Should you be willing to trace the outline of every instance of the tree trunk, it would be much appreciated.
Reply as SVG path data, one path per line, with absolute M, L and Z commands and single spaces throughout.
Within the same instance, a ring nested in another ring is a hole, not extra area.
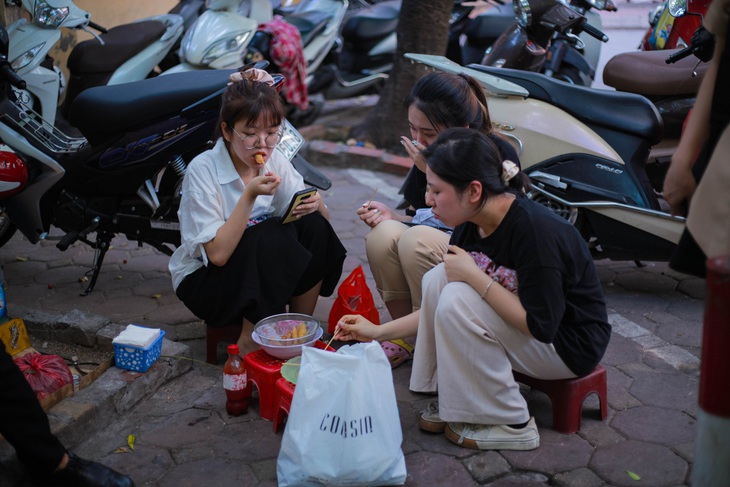
M 384 86 L 378 102 L 370 111 L 362 123 L 352 128 L 350 136 L 357 139 L 371 142 L 377 147 L 388 149 L 400 148 L 400 136 L 409 134 L 407 119 L 407 112 L 403 105 L 404 100 L 417 80 L 427 73 L 423 65 L 413 64 L 403 56 L 407 52 L 444 55 L 447 47 L 449 14 L 453 6 L 453 0 L 403 0 L 397 32 L 397 49 L 390 77 Z

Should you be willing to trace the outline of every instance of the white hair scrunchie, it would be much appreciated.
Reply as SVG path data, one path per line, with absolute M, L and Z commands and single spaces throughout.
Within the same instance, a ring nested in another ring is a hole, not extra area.
M 503 182 L 507 185 L 509 181 L 513 178 L 518 174 L 520 170 L 518 166 L 513 162 L 509 160 L 504 160 L 502 163 L 502 174 L 501 178 Z
M 236 71 L 229 76 L 229 84 L 235 83 L 244 79 L 265 83 L 272 87 L 276 81 L 274 79 L 267 71 L 256 68 L 251 68 L 244 71 Z

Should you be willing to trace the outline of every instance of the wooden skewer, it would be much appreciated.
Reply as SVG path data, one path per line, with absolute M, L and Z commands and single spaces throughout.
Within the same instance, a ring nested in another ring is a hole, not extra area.
M 367 205 L 367 208 L 370 209 L 370 206 L 378 190 L 377 186 L 371 196 Z
M 339 330 L 339 326 L 336 326 L 332 337 L 328 343 L 327 344 L 324 350 L 327 350 L 337 334 L 338 330 Z

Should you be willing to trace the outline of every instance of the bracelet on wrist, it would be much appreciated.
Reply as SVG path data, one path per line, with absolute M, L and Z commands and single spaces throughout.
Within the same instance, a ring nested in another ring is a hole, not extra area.
M 490 281 L 481 295 L 480 297 L 481 299 L 485 299 L 488 292 L 491 286 L 494 284 L 495 281 L 492 277 Z

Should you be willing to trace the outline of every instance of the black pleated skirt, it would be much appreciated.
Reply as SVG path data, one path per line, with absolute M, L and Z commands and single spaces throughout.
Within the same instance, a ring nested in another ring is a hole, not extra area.
M 178 287 L 177 296 L 195 315 L 206 322 L 208 326 L 223 326 L 242 323 L 244 318 L 253 323 L 272 315 L 286 312 L 286 306 L 292 297 L 303 294 L 322 280 L 320 296 L 329 296 L 333 293 L 341 275 L 346 251 L 330 224 L 320 213 L 316 212 L 288 224 L 281 224 L 280 218 L 271 218 L 247 229 L 234 253 L 224 266 L 219 267 L 210 263 L 184 278 Z

